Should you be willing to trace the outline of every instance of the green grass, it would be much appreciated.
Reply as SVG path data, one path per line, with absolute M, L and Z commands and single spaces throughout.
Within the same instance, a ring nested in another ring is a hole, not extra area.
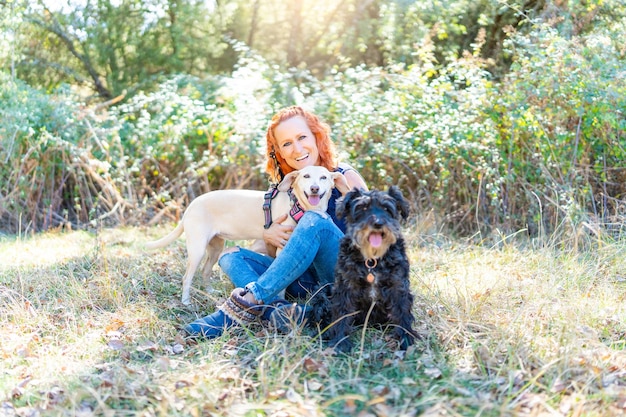
M 180 336 L 179 326 L 211 311 L 232 288 L 225 276 L 215 273 L 215 293 L 193 292 L 195 307 L 187 308 L 179 303 L 185 256 L 183 240 L 161 251 L 144 252 L 141 242 L 163 234 L 165 228 L 101 230 L 97 235 L 84 232 L 49 233 L 26 238 L 0 237 L 0 392 L 3 415 L 206 416 L 455 416 L 546 415 L 599 416 L 626 413 L 626 242 L 598 243 L 579 253 L 553 247 L 533 248 L 532 242 L 478 246 L 407 233 L 410 248 L 412 289 L 416 295 L 415 312 L 422 340 L 404 354 L 393 351 L 384 333 L 371 330 L 355 333 L 355 350 L 349 355 L 333 355 L 315 334 L 277 335 L 260 327 L 234 330 L 214 341 L 191 342 Z

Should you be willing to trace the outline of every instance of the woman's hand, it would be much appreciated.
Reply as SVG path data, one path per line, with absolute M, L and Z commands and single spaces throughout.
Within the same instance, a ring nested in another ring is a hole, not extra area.
M 284 214 L 275 220 L 269 228 L 264 230 L 263 235 L 263 239 L 268 249 L 268 252 L 271 256 L 275 256 L 277 247 L 282 249 L 285 246 L 293 231 L 294 227 L 293 225 L 283 225 L 282 223 L 287 220 L 289 214 Z

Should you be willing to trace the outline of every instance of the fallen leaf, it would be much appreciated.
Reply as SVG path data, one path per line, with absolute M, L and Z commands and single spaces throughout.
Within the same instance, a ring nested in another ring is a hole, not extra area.
M 1 405 L 0 406 L 0 415 L 5 416 L 11 416 L 16 415 L 14 406 L 11 403 L 3 401 Z
M 24 393 L 24 390 L 18 387 L 15 387 L 11 392 L 11 396 L 13 399 L 17 399 L 21 397 Z
M 344 410 L 346 414 L 350 415 L 354 413 L 355 410 L 356 412 L 356 404 L 354 399 L 350 398 L 349 398 L 345 400 L 344 406 Z
M 308 357 L 304 359 L 303 365 L 304 369 L 309 373 L 314 373 L 316 372 L 322 375 L 326 375 L 327 374 L 326 369 L 326 364 L 309 357 Z
M 570 412 L 572 408 L 575 403 L 575 399 L 570 395 L 565 395 L 561 400 L 558 408 L 562 415 L 566 415 Z
M 322 351 L 322 355 L 325 356 L 334 356 L 336 355 L 336 351 L 335 351 L 334 347 L 327 347 Z
M 280 389 L 272 391 L 269 394 L 269 398 L 272 399 L 277 399 L 284 398 L 286 394 L 286 391 L 283 389 Z
M 390 391 L 389 386 L 379 385 L 371 389 L 371 393 L 377 396 L 383 396 L 389 393 Z
M 52 388 L 47 394 L 47 396 L 49 404 L 57 404 L 61 402 L 63 400 L 64 396 L 64 391 L 62 388 L 58 387 L 52 387 Z
M 112 387 L 114 384 L 114 374 L 112 370 L 107 370 L 99 375 L 100 382 L 100 386 L 103 387 Z
M 137 347 L 137 351 L 141 352 L 148 351 L 154 351 L 158 350 L 158 346 L 155 342 L 151 341 L 148 341 Z
M 120 350 L 124 348 L 124 345 L 122 341 L 118 339 L 113 339 L 109 341 L 107 345 L 112 349 L 115 350 Z
M 175 382 L 175 389 L 177 390 L 179 389 L 188 387 L 193 385 L 191 382 L 183 380 L 180 380 Z
M 301 395 L 296 392 L 293 388 L 289 388 L 286 393 L 286 399 L 292 403 L 297 404 L 298 404 L 302 403 L 302 399 Z
M 374 406 L 376 416 L 378 417 L 382 417 L 393 416 L 395 415 L 394 411 L 388 405 L 381 403 L 379 403 Z
M 121 339 L 122 337 L 122 333 L 118 331 L 109 331 L 105 333 L 105 336 L 110 339 Z
M 119 330 L 119 329 L 125 325 L 125 323 L 121 320 L 117 319 L 113 319 L 105 328 L 105 332 L 107 333 Z
M 404 385 L 416 385 L 416 381 L 408 377 L 404 377 L 401 382 L 403 386 Z
M 183 335 L 179 333 L 175 337 L 175 344 L 179 344 L 183 346 L 186 344 L 186 341 Z
M 311 380 L 306 382 L 309 390 L 314 391 L 319 391 L 323 386 L 323 384 L 316 380 Z
M 239 351 L 239 349 L 227 349 L 225 348 L 221 350 L 224 355 L 233 356 L 237 355 L 237 354 Z
M 170 367 L 170 359 L 164 356 L 160 356 L 156 361 L 157 365 L 158 365 L 160 370 L 163 371 L 167 371 Z
M 425 368 L 424 373 L 428 376 L 433 379 L 438 379 L 442 374 L 440 370 L 438 368 L 434 367 L 428 367 L 430 368 Z

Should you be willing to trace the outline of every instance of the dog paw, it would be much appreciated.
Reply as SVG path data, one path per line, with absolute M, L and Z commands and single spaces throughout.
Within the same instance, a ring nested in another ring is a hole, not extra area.
M 347 338 L 349 337 L 344 337 L 339 339 L 335 339 L 330 342 L 330 345 L 334 348 L 335 352 L 340 353 L 349 353 L 352 349 L 352 342 Z
M 415 341 L 415 337 L 414 335 L 409 333 L 405 333 L 399 340 L 400 344 L 400 349 L 403 350 L 407 350 L 409 346 L 413 345 Z

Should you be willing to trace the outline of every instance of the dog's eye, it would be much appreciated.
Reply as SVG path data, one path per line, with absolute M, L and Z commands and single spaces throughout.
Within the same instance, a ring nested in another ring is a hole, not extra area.
M 387 212 L 394 217 L 396 216 L 396 208 L 394 204 L 389 203 L 383 205 L 383 209 Z
M 354 212 L 363 212 L 368 210 L 369 205 L 367 201 L 359 201 L 361 202 L 357 202 L 354 206 Z
M 306 179 L 310 178 L 310 174 L 306 174 L 305 173 L 304 178 L 308 178 Z
M 323 176 L 319 179 L 323 181 L 327 180 L 327 176 Z

